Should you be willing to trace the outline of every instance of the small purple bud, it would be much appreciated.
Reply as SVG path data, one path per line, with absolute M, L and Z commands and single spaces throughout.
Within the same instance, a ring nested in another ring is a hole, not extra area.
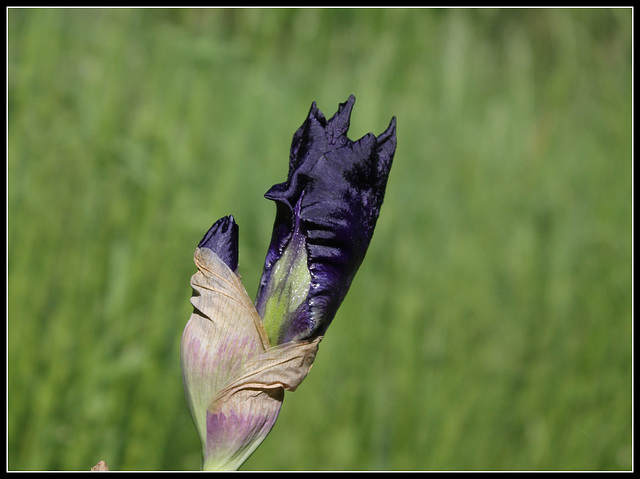
M 239 228 L 231 214 L 216 221 L 207 232 L 198 245 L 199 248 L 206 248 L 212 251 L 233 271 L 237 271 L 238 265 L 238 244 Z

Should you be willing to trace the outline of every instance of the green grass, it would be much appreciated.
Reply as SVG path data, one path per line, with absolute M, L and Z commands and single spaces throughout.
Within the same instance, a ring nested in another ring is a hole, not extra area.
M 115 470 L 198 470 L 201 450 L 182 390 L 179 356 L 180 336 L 191 311 L 189 279 L 195 270 L 191 255 L 204 232 L 217 218 L 232 213 L 240 226 L 240 270 L 249 295 L 255 295 L 276 209 L 262 194 L 286 178 L 290 140 L 314 101 L 329 116 L 352 92 L 357 96 L 349 137 L 383 132 L 393 114 L 398 119 L 398 147 L 381 216 L 368 255 L 323 342 L 311 373 L 296 393 L 287 394 L 277 426 L 242 469 L 326 470 L 615 470 L 632 468 L 632 196 L 631 9 L 422 10 L 301 10 L 9 9 L 8 22 L 8 469 L 87 470 L 102 458 Z

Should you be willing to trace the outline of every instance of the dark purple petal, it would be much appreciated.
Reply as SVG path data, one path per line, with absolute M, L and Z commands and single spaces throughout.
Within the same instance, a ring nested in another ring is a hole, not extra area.
M 364 257 L 372 236 L 383 200 L 387 181 L 396 147 L 396 125 L 394 117 L 386 131 L 377 137 L 371 133 L 354 142 L 347 138 L 351 112 L 355 101 L 353 94 L 328 122 L 313 102 L 307 119 L 294 135 L 291 150 L 289 170 L 287 181 L 273 186 L 264 196 L 276 202 L 277 207 L 275 223 L 256 302 L 258 313 L 264 317 L 272 269 L 287 248 L 302 244 L 306 249 L 307 265 L 311 278 L 307 301 L 283 319 L 278 342 L 317 336 L 324 334 L 346 294 L 354 276 Z
M 234 273 L 238 267 L 238 237 L 239 231 L 238 226 L 235 222 L 233 216 L 229 215 L 218 220 L 212 225 L 198 245 L 199 248 L 207 248 L 214 252 Z

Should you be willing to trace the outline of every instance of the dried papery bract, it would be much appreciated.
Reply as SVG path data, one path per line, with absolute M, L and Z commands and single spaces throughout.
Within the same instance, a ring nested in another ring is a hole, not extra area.
M 235 470 L 241 465 L 269 433 L 279 414 L 285 390 L 294 390 L 306 376 L 314 360 L 320 338 L 308 341 L 301 341 L 270 347 L 261 320 L 238 277 L 217 255 L 207 248 L 198 248 L 193 258 L 199 271 L 190 279 L 194 293 L 191 300 L 194 309 L 183 334 L 181 356 L 184 385 L 190 409 L 203 446 L 203 470 Z
M 96 465 L 91 468 L 91 471 L 109 471 L 109 469 L 106 463 L 107 462 L 100 460 Z

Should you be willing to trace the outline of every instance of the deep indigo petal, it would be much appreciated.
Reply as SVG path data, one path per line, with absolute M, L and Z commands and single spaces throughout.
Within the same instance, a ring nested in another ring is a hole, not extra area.
M 208 248 L 221 258 L 230 269 L 235 272 L 238 267 L 238 242 L 239 228 L 231 214 L 216 221 L 208 231 L 198 245 L 199 248 Z
M 355 100 L 353 94 L 328 121 L 313 103 L 307 119 L 294 135 L 287 181 L 273 186 L 264 196 L 277 204 L 276 219 L 256 302 L 258 313 L 264 316 L 272 269 L 287 248 L 302 244 L 306 249 L 307 266 L 311 276 L 311 283 L 306 303 L 283 318 L 279 342 L 316 336 L 323 334 L 333 318 L 346 293 L 357 270 L 362 262 L 371 239 L 383 200 L 387 181 L 396 147 L 396 125 L 394 117 L 386 131 L 378 137 L 370 133 L 354 143 L 347 136 L 351 113 Z M 293 235 L 301 235 L 305 241 L 292 241 Z
M 340 104 L 338 110 L 328 122 L 326 126 L 326 133 L 329 143 L 333 146 L 344 146 L 348 141 L 347 134 L 350 124 L 350 117 L 355 101 L 355 96 L 351 95 L 345 103 Z

